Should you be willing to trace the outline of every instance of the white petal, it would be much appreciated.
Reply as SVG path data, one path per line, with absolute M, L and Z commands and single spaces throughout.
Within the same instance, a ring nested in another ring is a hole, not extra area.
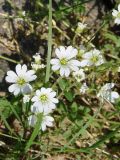
M 54 120 L 54 118 L 50 116 L 48 116 L 44 117 L 48 120 L 46 121 L 50 121 L 53 122 Z
M 56 105 L 55 104 L 51 102 L 50 104 L 49 102 L 49 109 L 50 107 L 49 111 L 51 112 L 53 108 L 54 110 L 56 107 Z
M 39 102 L 35 102 L 31 107 L 31 112 L 36 113 L 42 113 L 43 112 L 43 108 L 40 104 Z
M 7 77 L 6 75 L 5 80 L 10 83 L 15 83 L 17 78 L 12 77 L 8 76 Z
M 50 63 L 51 61 L 51 64 L 56 64 L 54 65 L 59 64 L 59 59 L 51 59 Z
M 20 88 L 16 88 L 15 92 L 14 90 L 14 95 L 18 95 L 21 91 L 20 92 Z
M 117 16 L 118 12 L 117 10 L 113 9 L 112 15 L 115 17 Z
M 82 60 L 80 63 L 81 68 L 82 67 L 89 66 L 89 64 L 90 64 L 88 60 Z
M 16 71 L 17 75 L 21 75 L 22 73 L 21 64 L 17 64 L 19 65 L 16 65 Z
M 27 74 L 31 76 L 31 75 L 35 74 L 35 71 L 34 70 L 31 70 L 27 71 Z
M 66 55 L 65 51 L 65 47 L 61 46 L 55 50 L 56 55 L 60 60 L 63 56 L 64 58 L 65 53 Z
M 25 73 L 27 70 L 27 66 L 25 64 L 21 67 L 23 72 Z
M 43 87 L 41 89 L 42 94 L 43 93 L 47 90 L 47 89 Z
M 67 77 L 70 75 L 70 69 L 69 68 L 65 68 L 64 70 L 66 78 Z
M 106 83 L 102 88 L 106 89 L 104 90 L 109 90 L 113 88 L 115 84 L 116 83 Z
M 35 75 L 31 75 L 33 76 L 30 76 L 27 82 L 29 82 L 33 81 L 38 77 Z
M 51 102 L 52 101 L 54 103 L 58 103 L 58 99 L 56 98 L 52 98 Z
M 36 90 L 36 95 L 39 96 L 40 96 L 41 92 L 40 90 Z
M 80 66 L 82 64 L 77 60 L 70 60 L 68 64 L 76 66 Z
M 32 115 L 28 117 L 28 124 L 33 127 L 34 127 L 35 123 L 36 125 L 37 119 L 35 115 Z
M 115 23 L 119 25 L 120 23 L 120 18 L 116 18 L 115 21 Z
M 18 88 L 17 84 L 11 84 L 13 85 L 9 86 L 8 90 L 10 91 L 8 92 L 13 92 Z
M 60 66 L 61 65 L 53 65 L 52 68 L 53 71 L 59 70 Z
M 65 53 L 66 51 L 65 47 L 64 46 L 60 46 L 59 48 L 61 53 Z
M 118 6 L 118 10 L 120 13 L 120 3 Z
M 93 52 L 92 54 L 93 50 L 92 50 L 88 52 L 87 51 L 84 55 L 83 53 L 83 58 L 85 59 L 89 59 L 93 56 Z
M 52 90 L 53 92 L 52 88 L 47 88 L 47 90 L 51 95 Z
M 67 58 L 68 59 L 70 59 L 76 57 L 78 51 L 76 51 L 78 50 L 72 47 L 73 46 L 68 46 L 66 50 Z
M 42 122 L 41 127 L 42 131 L 45 131 L 46 130 L 46 126 L 45 122 Z
M 36 96 L 34 96 L 31 101 L 33 102 L 38 101 L 39 101 L 39 98 Z
M 55 109 L 51 107 L 54 107 L 54 104 L 51 106 L 47 104 L 45 105 L 43 105 L 43 109 L 45 114 L 48 114 L 52 112 L 52 109 Z
M 111 93 L 111 97 L 113 97 L 115 99 L 119 98 L 119 94 L 117 92 L 113 91 Z
M 64 68 L 62 66 L 60 69 L 60 75 L 63 76 L 64 74 Z
M 27 94 L 31 93 L 32 89 L 32 86 L 29 84 L 27 84 L 21 88 L 21 90 L 23 94 Z
M 50 98 L 52 98 L 56 96 L 56 92 L 52 91 L 50 94 Z
M 9 76 L 13 78 L 17 78 L 17 77 L 16 73 L 12 71 L 8 71 L 7 74 Z

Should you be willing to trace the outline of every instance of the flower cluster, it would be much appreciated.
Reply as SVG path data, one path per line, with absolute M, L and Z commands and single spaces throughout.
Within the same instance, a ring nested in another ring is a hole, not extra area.
M 13 93 L 16 97 L 19 94 L 23 94 L 23 103 L 27 103 L 31 100 L 33 103 L 33 105 L 31 107 L 31 113 L 33 114 L 28 117 L 28 122 L 30 126 L 34 126 L 36 124 L 37 120 L 37 116 L 41 113 L 43 117 L 42 122 L 40 128 L 41 129 L 44 131 L 46 130 L 46 126 L 47 126 L 51 127 L 53 124 L 54 118 L 48 115 L 50 113 L 56 108 L 56 104 L 58 103 L 58 99 L 56 97 L 55 99 L 56 93 L 50 88 L 46 88 L 42 87 L 42 88 L 36 91 L 35 96 L 33 96 L 32 100 L 30 97 L 30 93 L 31 93 L 33 88 L 32 87 L 29 83 L 29 82 L 33 81 L 38 77 L 35 75 L 35 71 L 31 70 L 27 70 L 27 66 L 24 64 L 25 65 L 18 64 L 16 67 L 16 73 L 12 71 L 9 71 L 7 72 L 6 81 L 13 84 L 8 88 L 9 92 Z M 37 60 L 40 58 L 36 59 Z
M 112 92 L 112 88 L 116 85 L 113 83 L 108 83 L 106 84 L 102 87 L 97 95 L 97 97 L 101 98 L 103 101 L 104 99 L 110 102 L 115 103 L 115 101 L 118 97 L 119 99 L 119 94 L 117 92 L 113 91 Z
M 88 25 L 80 22 L 78 22 L 78 26 L 76 30 L 77 33 L 82 33 L 86 28 L 87 26 Z
M 80 71 L 73 72 L 73 77 L 77 80 L 75 81 L 79 82 L 85 79 L 85 74 L 83 69 L 78 70 Z
M 50 88 L 45 88 L 43 87 L 39 90 L 37 90 L 35 95 L 32 99 L 33 105 L 31 107 L 31 111 L 33 114 L 28 118 L 29 124 L 30 126 L 34 126 L 36 124 L 37 120 L 37 114 L 38 116 L 41 112 L 43 115 L 42 115 L 43 117 L 42 122 L 40 128 L 40 130 L 41 128 L 43 132 L 44 131 L 46 130 L 46 126 L 47 126 L 51 127 L 53 124 L 54 118 L 50 116 L 49 117 L 49 113 L 51 113 L 56 107 L 57 102 L 58 104 L 58 100 L 59 99 L 55 98 L 56 94 L 56 92 L 55 92 Z
M 45 68 L 45 65 L 41 63 L 41 57 L 39 53 L 37 53 L 32 57 L 34 58 L 34 62 L 31 63 L 31 66 L 33 70 L 37 71 L 37 70 Z
M 28 123 L 31 127 L 35 125 L 37 121 L 39 116 L 42 116 L 42 121 L 40 127 L 41 130 L 44 131 L 46 130 L 47 126 L 49 127 L 53 126 L 54 118 L 50 116 L 50 113 L 52 113 L 56 107 L 57 102 L 58 104 L 58 100 L 56 97 L 56 92 L 51 89 L 53 88 L 47 88 L 41 87 L 43 88 L 37 89 L 34 93 L 34 90 L 30 82 L 34 81 L 37 77 L 35 74 L 35 70 L 39 69 L 40 69 L 41 62 L 41 58 L 39 54 L 35 54 L 37 55 L 33 56 L 34 60 L 35 60 L 34 65 L 38 65 L 38 67 L 33 67 L 33 65 L 31 66 L 35 69 L 33 70 L 28 70 L 26 65 L 25 64 L 23 65 L 19 64 L 15 67 L 16 72 L 12 71 L 7 71 L 6 81 L 13 84 L 9 86 L 8 90 L 16 96 L 20 94 L 24 95 L 23 96 L 23 103 L 25 104 L 31 102 L 30 104 L 30 108 L 31 114 L 28 118 Z M 77 82 L 81 84 L 81 88 L 79 90 L 80 94 L 86 94 L 86 93 L 89 89 L 89 88 L 85 82 L 86 76 L 84 70 L 86 66 L 89 67 L 97 67 L 106 62 L 105 61 L 103 57 L 103 56 L 100 51 L 94 48 L 88 52 L 84 52 L 82 55 L 82 60 L 78 62 L 77 57 L 78 51 L 77 49 L 72 47 L 73 46 L 63 47 L 65 46 L 61 46 L 55 50 L 55 55 L 56 53 L 57 58 L 51 59 L 52 69 L 54 71 L 59 71 L 60 75 L 66 77 L 70 76 L 71 72 L 73 76 L 73 77 Z M 113 83 L 107 83 L 100 89 L 97 95 L 97 97 L 103 100 L 106 100 L 112 103 L 115 103 L 115 99 L 119 98 L 119 94 L 117 92 L 113 91 L 112 90 L 115 84 Z

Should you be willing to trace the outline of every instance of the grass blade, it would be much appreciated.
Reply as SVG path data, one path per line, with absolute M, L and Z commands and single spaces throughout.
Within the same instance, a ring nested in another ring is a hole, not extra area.
M 0 111 L 0 115 L 2 120 L 7 128 L 10 132 L 12 135 L 13 131 L 10 126 L 6 120 L 6 119 L 2 113 Z
M 38 119 L 34 129 L 30 138 L 26 145 L 25 150 L 26 153 L 30 147 L 33 143 L 34 140 L 40 131 L 40 128 L 43 116 L 40 114 L 38 117 Z
M 49 27 L 48 40 L 48 47 L 47 60 L 46 73 L 45 82 L 48 82 L 49 81 L 50 73 L 50 61 L 51 57 L 52 43 L 52 0 L 49 0 Z

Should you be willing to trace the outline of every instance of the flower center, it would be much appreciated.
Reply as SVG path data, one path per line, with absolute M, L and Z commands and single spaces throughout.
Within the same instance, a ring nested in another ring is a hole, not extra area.
M 21 86 L 25 84 L 26 82 L 23 78 L 19 78 L 17 81 L 17 83 Z
M 64 58 L 63 57 L 60 61 L 61 65 L 66 65 L 68 61 Z
M 95 63 L 96 62 L 98 61 L 98 56 L 93 56 L 91 59 L 91 61 Z
M 44 94 L 40 96 L 40 101 L 43 103 L 45 103 L 48 99 L 47 95 Z

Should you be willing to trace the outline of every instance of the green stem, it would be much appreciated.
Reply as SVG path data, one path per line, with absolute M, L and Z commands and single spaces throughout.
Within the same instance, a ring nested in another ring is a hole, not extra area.
M 48 40 L 48 47 L 47 60 L 46 73 L 45 82 L 48 82 L 49 81 L 50 73 L 50 61 L 51 57 L 52 43 L 52 0 L 49 0 L 49 27 Z
M 6 57 L 0 55 L 0 59 L 2 59 L 6 60 L 10 62 L 16 63 L 20 63 L 19 62 Z

